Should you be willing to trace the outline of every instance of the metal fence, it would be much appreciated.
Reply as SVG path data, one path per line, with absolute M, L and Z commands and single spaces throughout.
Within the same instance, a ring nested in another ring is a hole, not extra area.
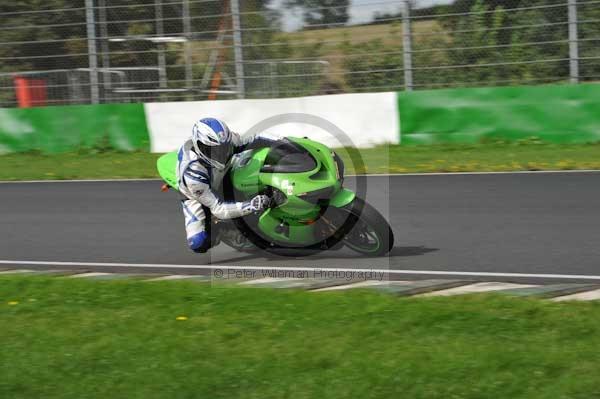
M 241 98 L 270 98 L 339 93 L 554 83 L 574 83 L 596 80 L 600 75 L 600 0 L 461 0 L 449 1 L 357 0 L 148 0 L 133 3 L 126 0 L 54 0 L 41 10 L 37 1 L 4 2 L 0 6 L 0 107 L 119 102 L 166 101 Z

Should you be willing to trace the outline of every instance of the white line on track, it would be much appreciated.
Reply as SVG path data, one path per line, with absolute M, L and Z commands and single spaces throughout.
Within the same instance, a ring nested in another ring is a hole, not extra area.
M 459 172 L 421 173 L 371 174 L 360 175 L 370 177 L 396 177 L 419 176 L 452 176 L 475 175 L 499 175 L 522 174 L 565 174 L 588 173 L 600 173 L 600 170 L 550 170 L 546 171 L 504 171 L 482 172 Z M 87 179 L 65 180 L 35 180 L 13 181 L 0 181 L 0 184 L 19 184 L 42 183 L 86 183 L 109 182 L 139 182 L 152 181 L 161 182 L 162 180 L 158 178 L 138 178 L 134 179 Z M 344 177 L 355 177 L 359 175 L 347 175 Z
M 411 270 L 348 268 L 292 267 L 272 267 L 250 266 L 214 265 L 196 265 L 128 263 L 73 262 L 45 261 L 0 260 L 0 265 L 19 265 L 42 266 L 71 266 L 94 267 L 119 267 L 142 268 L 184 269 L 207 270 L 255 270 L 278 271 L 302 271 L 311 272 L 317 270 L 322 272 L 339 273 L 346 273 L 350 272 L 363 273 L 381 273 L 391 275 L 418 275 L 492 277 L 534 278 L 557 279 L 600 280 L 600 275 L 544 274 L 516 273 L 486 272 L 437 271 L 431 270 Z

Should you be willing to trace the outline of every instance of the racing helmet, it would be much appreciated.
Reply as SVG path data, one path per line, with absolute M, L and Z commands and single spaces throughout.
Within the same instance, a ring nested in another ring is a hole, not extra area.
M 194 149 L 197 155 L 205 162 L 216 169 L 224 170 L 233 153 L 233 145 L 231 137 L 231 133 L 228 127 L 224 122 L 214 118 L 204 118 L 195 123 L 192 130 L 192 140 Z

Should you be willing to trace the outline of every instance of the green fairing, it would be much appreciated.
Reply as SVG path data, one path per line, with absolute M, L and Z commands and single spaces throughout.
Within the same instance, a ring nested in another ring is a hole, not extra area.
M 332 197 L 329 204 L 337 208 L 340 208 L 349 204 L 353 201 L 356 196 L 354 192 L 343 187 L 334 197 Z
M 309 172 L 293 173 L 261 173 L 260 170 L 269 151 L 269 147 L 254 152 L 251 159 L 244 166 L 235 168 L 232 173 L 233 184 L 236 189 L 250 196 L 259 192 L 270 186 L 278 189 L 286 195 L 287 200 L 283 205 L 265 212 L 261 215 L 259 225 L 263 233 L 281 242 L 287 242 L 297 244 L 314 244 L 314 225 L 301 222 L 317 218 L 321 208 L 301 199 L 300 195 L 310 192 L 333 187 L 333 197 L 340 191 L 341 185 L 336 172 L 336 165 L 329 148 L 324 145 L 308 139 L 288 137 L 290 141 L 296 142 L 308 151 L 316 161 L 316 167 Z M 289 237 L 283 234 L 276 233 L 276 227 L 283 222 L 289 225 Z
M 315 224 L 306 224 L 306 221 L 316 219 L 319 215 L 321 207 L 303 200 L 300 196 L 311 192 L 332 187 L 329 206 L 340 207 L 345 206 L 353 200 L 355 195 L 352 191 L 342 188 L 341 182 L 338 176 L 337 167 L 332 155 L 332 151 L 326 146 L 308 139 L 288 138 L 303 147 L 311 154 L 316 161 L 316 167 L 309 172 L 295 173 L 266 173 L 260 171 L 271 148 L 265 148 L 241 153 L 232 163 L 231 177 L 234 188 L 248 198 L 265 191 L 267 187 L 273 187 L 283 192 L 287 199 L 282 205 L 266 211 L 260 216 L 259 227 L 264 234 L 277 241 L 297 245 L 309 245 L 315 243 Z M 160 176 L 172 187 L 177 189 L 176 169 L 177 159 L 177 154 L 173 152 L 161 156 L 156 163 Z M 289 228 L 289 236 L 276 232 L 277 228 L 283 221 Z
M 0 153 L 21 152 L 36 150 L 45 153 L 57 153 L 73 151 L 84 149 L 108 149 L 124 151 L 150 151 L 150 142 L 143 104 L 104 104 L 100 105 L 82 105 L 8 109 L 0 109 Z
M 172 152 L 162 155 L 157 161 L 157 169 L 162 179 L 171 187 L 178 190 L 178 183 L 176 174 L 177 160 L 177 152 Z
M 600 119 L 597 114 L 600 107 L 600 84 L 581 84 L 577 85 L 547 85 L 532 87 L 503 87 L 429 90 L 398 93 L 398 106 L 401 123 L 401 144 L 476 143 L 498 140 L 511 141 L 536 137 L 544 141 L 556 143 L 583 143 L 600 141 Z
M 241 158 L 236 161 L 235 159 L 232 166 L 233 186 L 239 191 L 248 195 L 254 194 L 262 190 L 264 187 L 260 177 L 260 170 L 264 162 L 266 157 L 269 152 L 269 148 L 264 148 L 259 150 L 251 151 L 247 153 L 243 153 Z M 243 163 L 243 167 L 239 165 Z M 250 155 L 250 158 L 245 157 Z

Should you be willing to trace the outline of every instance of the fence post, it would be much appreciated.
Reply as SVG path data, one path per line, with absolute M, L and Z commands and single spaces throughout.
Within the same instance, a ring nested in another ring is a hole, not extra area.
M 88 61 L 90 73 L 90 96 L 92 104 L 97 104 L 99 100 L 98 73 L 96 41 L 95 26 L 94 7 L 93 0 L 85 0 L 86 14 L 87 39 L 88 47 Z
M 190 15 L 189 0 L 183 0 L 182 9 L 183 26 L 184 34 L 186 40 L 184 45 L 185 57 L 185 71 L 186 89 L 191 90 L 193 86 L 192 56 L 191 39 L 192 41 L 191 32 L 191 26 Z
M 157 59 L 159 70 L 159 87 L 162 89 L 167 88 L 166 64 L 165 51 L 165 46 L 162 40 L 164 33 L 163 19 L 162 4 L 162 0 L 155 0 L 155 10 L 156 34 L 160 39 L 157 44 L 158 50 L 158 59 Z
M 236 83 L 237 83 L 238 98 L 245 98 L 244 62 L 243 57 L 243 53 L 240 18 L 239 0 L 231 0 L 232 23 L 233 31 L 234 52 L 235 62 Z
M 100 46 L 102 65 L 103 72 L 102 74 L 103 100 L 106 102 L 111 102 L 112 98 L 112 78 L 110 72 L 106 70 L 110 69 L 109 41 L 108 34 L 107 21 L 106 0 L 99 0 L 98 5 L 100 39 Z
M 402 3 L 402 25 L 403 47 L 403 57 L 405 88 L 408 91 L 413 90 L 413 81 L 412 58 L 412 39 L 410 15 L 410 0 L 404 0 Z
M 574 84 L 579 83 L 579 57 L 578 34 L 578 23 L 577 0 L 568 0 L 568 12 L 569 34 L 569 48 L 570 70 L 570 82 Z

